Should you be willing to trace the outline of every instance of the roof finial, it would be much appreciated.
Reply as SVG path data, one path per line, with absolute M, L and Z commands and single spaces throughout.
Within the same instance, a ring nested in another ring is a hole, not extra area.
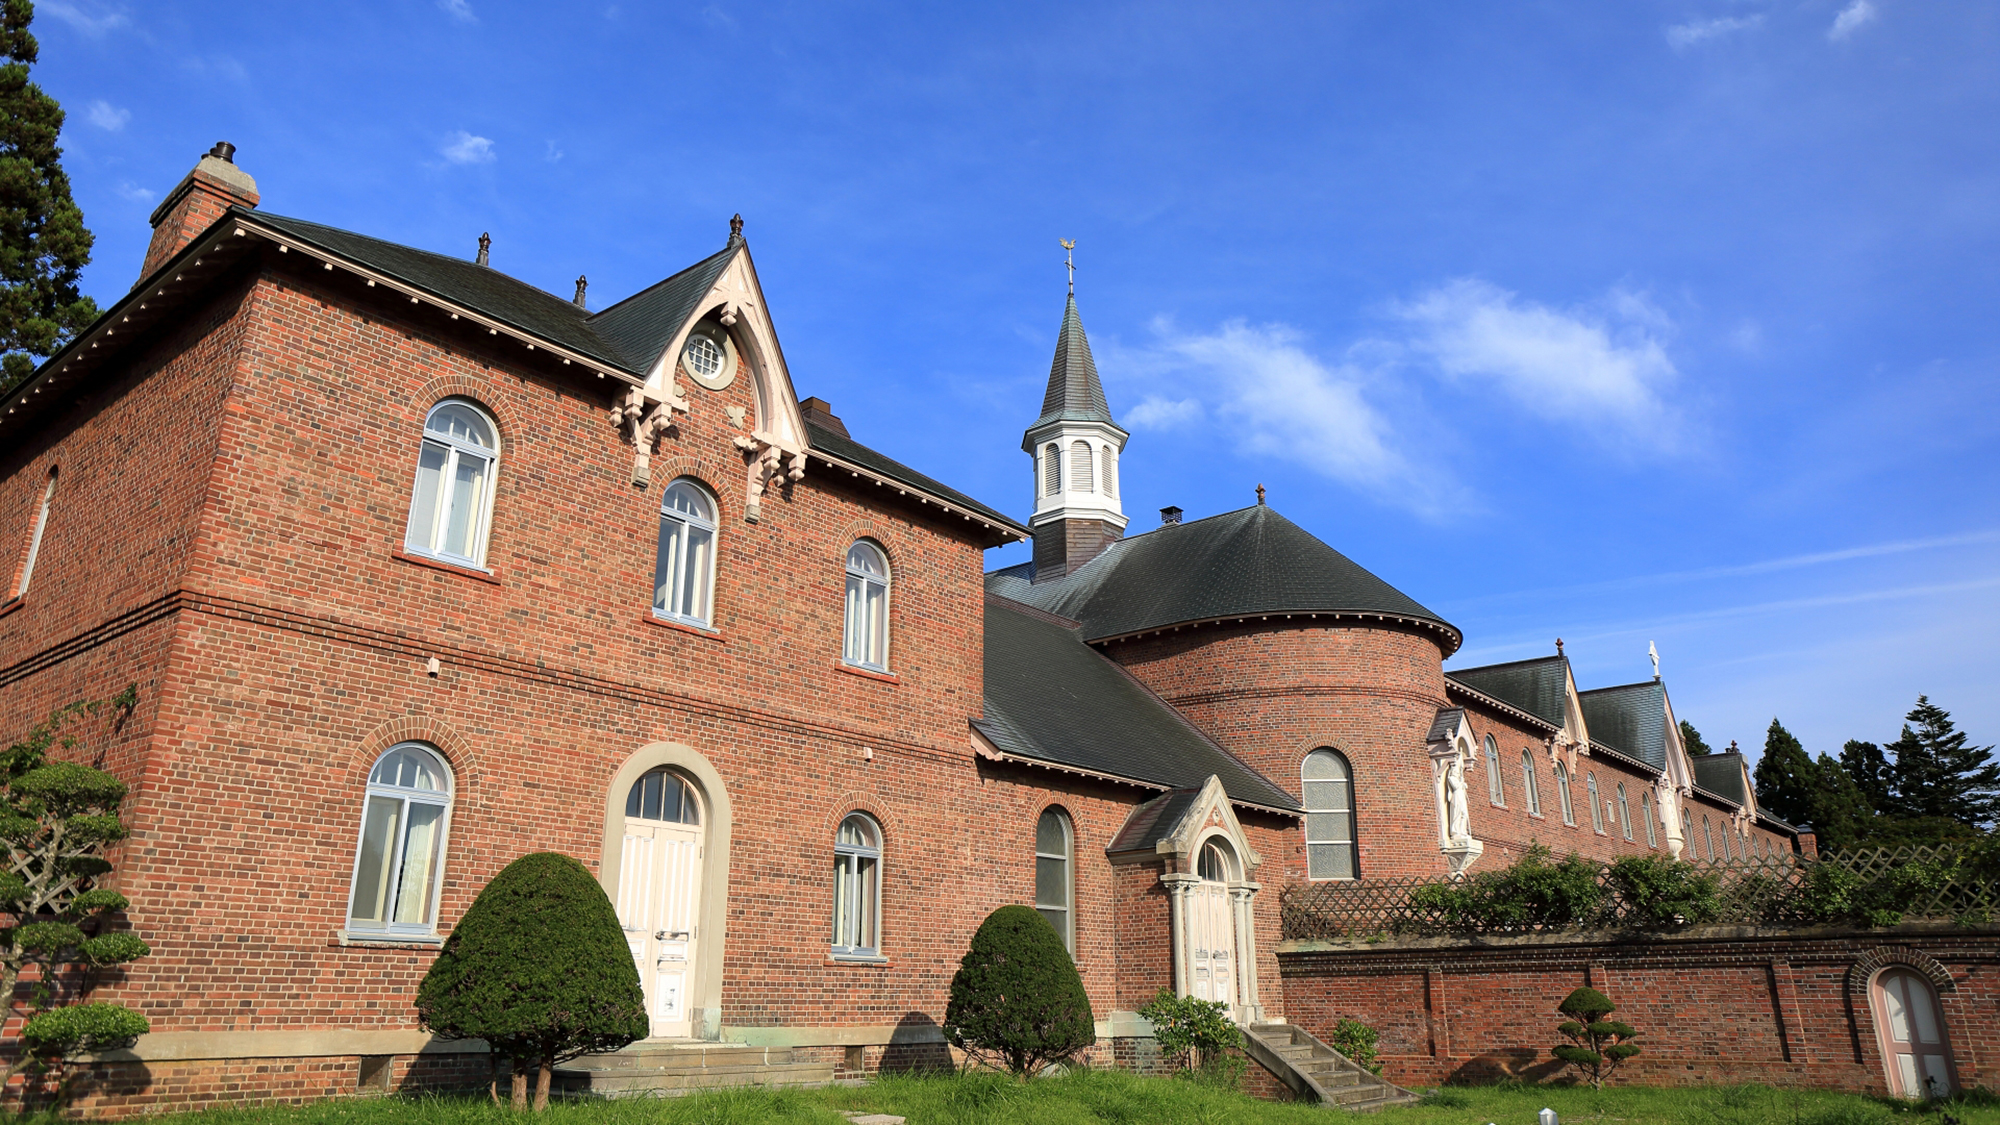
M 476 264 L 482 266 L 489 266 L 489 251 L 492 240 L 490 234 L 483 232 L 479 237 Z
M 744 221 L 740 213 L 736 213 L 729 222 L 730 231 L 729 242 L 733 244 L 740 243 L 744 240 L 742 233 L 744 225 Z
M 1075 240 L 1059 239 L 1059 243 L 1066 252 L 1066 268 L 1068 272 L 1068 290 L 1069 296 L 1074 297 L 1074 274 L 1073 251 L 1076 244 Z
M 576 288 L 573 303 L 579 307 L 587 307 L 586 302 L 587 279 L 586 275 L 580 275 L 576 281 Z
M 1555 643 L 1559 657 L 1564 655 L 1564 643 L 1561 637 L 1557 637 Z
M 1256 486 L 1257 503 L 1260 507 L 1265 505 L 1265 496 L 1266 490 L 1264 485 L 1260 483 Z
M 1653 679 L 1658 682 L 1661 678 L 1659 656 L 1655 642 L 1649 641 L 1649 654 L 1653 667 Z

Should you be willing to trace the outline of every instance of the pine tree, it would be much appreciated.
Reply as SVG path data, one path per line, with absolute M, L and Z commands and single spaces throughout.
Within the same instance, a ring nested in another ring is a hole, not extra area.
M 1901 737 L 1885 749 L 1894 754 L 1894 791 L 1899 813 L 1906 816 L 1948 818 L 1968 826 L 1980 827 L 2000 818 L 2000 763 L 1992 762 L 1993 747 L 1969 747 L 1967 734 L 1956 731 L 1949 713 L 1920 695 L 1916 706 L 1907 715 Z
M 1894 793 L 1894 773 L 1891 763 L 1877 744 L 1858 740 L 1849 740 L 1843 747 L 1840 760 L 1846 772 L 1877 813 L 1893 816 L 1900 811 Z
M 1768 728 L 1765 747 L 1754 773 L 1756 794 L 1759 805 L 1776 816 L 1795 824 L 1812 824 L 1814 798 L 1820 782 L 1819 771 L 1801 744 L 1775 717 Z
M 1688 720 L 1681 720 L 1678 725 L 1685 751 L 1692 756 L 1705 756 L 1712 753 L 1712 749 L 1705 741 L 1697 729 Z
M 1815 764 L 1815 782 L 1810 809 L 1805 822 L 1815 830 L 1821 851 L 1843 850 L 1874 844 L 1873 836 L 1879 831 L 1880 822 L 1870 801 L 1840 761 L 1822 752 Z
M 0 81 L 0 395 L 7 393 L 31 374 L 39 358 L 50 355 L 98 317 L 96 302 L 78 291 L 79 271 L 88 263 L 93 240 L 74 201 L 57 142 L 65 117 L 57 101 L 28 79 L 28 67 L 38 58 L 38 44 L 28 30 L 34 14 L 32 0 L 5 0 L 0 5 Z

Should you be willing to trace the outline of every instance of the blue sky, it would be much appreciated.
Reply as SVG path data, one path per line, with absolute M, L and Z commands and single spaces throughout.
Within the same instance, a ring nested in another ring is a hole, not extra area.
M 1197 518 L 1249 504 L 1260 481 L 1281 511 L 1459 625 L 1468 637 L 1459 665 L 1547 654 L 1562 635 L 1585 688 L 1645 678 L 1656 641 L 1677 708 L 1715 744 L 1757 747 L 1775 714 L 1817 751 L 1891 737 L 1921 691 L 1983 741 L 2000 741 L 2000 457 L 2000 132 L 2000 8 L 1909 0 L 1695 0 L 1510 4 L 536 4 L 470 0 L 296 4 L 40 0 L 38 80 L 69 109 L 66 162 L 98 247 L 86 288 L 108 302 L 135 280 L 153 204 L 214 140 L 232 140 L 270 209 L 467 257 L 491 230 L 494 266 L 563 295 L 584 272 L 598 308 L 716 249 L 740 210 L 800 394 L 827 397 L 860 439 L 1025 518 L 1031 480 L 1019 433 L 1036 414 L 1064 298 L 1059 237 L 1078 240 L 1078 296 L 1114 409 L 1133 432 L 1122 475 L 1135 532 L 1171 503 Z

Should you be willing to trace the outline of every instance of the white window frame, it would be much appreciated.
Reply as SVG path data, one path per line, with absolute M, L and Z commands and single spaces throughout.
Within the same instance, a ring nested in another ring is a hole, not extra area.
M 1542 813 L 1541 803 L 1532 750 L 1523 748 L 1522 753 L 1522 774 L 1528 813 L 1532 816 L 1540 817 Z
M 1502 770 L 1496 742 L 1492 736 L 1488 734 L 1483 741 L 1487 767 L 1489 800 L 1492 805 L 1502 808 L 1506 807 Z
M 1352 761 L 1332 747 L 1319 747 L 1308 753 L 1301 761 L 1301 798 L 1307 814 L 1307 872 L 1309 881 L 1351 881 L 1360 878 L 1358 852 L 1358 829 L 1355 810 L 1355 785 Z M 1312 849 L 1316 846 L 1337 846 L 1346 848 L 1350 875 L 1313 875 Z M 1348 833 L 1346 839 L 1315 839 L 1311 834 L 1311 818 L 1315 814 L 1346 814 Z M 1311 795 L 1313 785 L 1325 783 L 1336 780 L 1344 785 L 1346 806 L 1342 808 L 1328 805 L 1315 807 Z M 1337 764 L 1345 777 L 1337 779 L 1312 777 L 1310 769 L 1314 759 L 1323 757 Z
M 1658 837 L 1655 824 L 1656 814 L 1654 803 L 1650 793 L 1644 793 L 1641 799 L 1641 815 L 1645 823 L 1647 839 L 1649 848 L 1658 848 Z
M 1100 448 L 1102 493 L 1109 498 L 1118 497 L 1117 451 L 1114 446 L 1107 444 Z
M 1036 861 L 1035 908 L 1047 920 L 1049 911 L 1058 912 L 1061 918 L 1060 924 L 1051 919 L 1051 924 L 1062 938 L 1066 949 L 1075 957 L 1075 873 L 1074 868 L 1075 838 L 1073 822 L 1067 812 L 1059 807 L 1051 806 L 1043 811 L 1037 819 L 1034 857 Z M 1061 863 L 1059 882 L 1064 902 L 1057 904 L 1044 902 L 1041 869 L 1043 860 L 1053 860 Z M 1064 852 L 1060 854 L 1043 851 L 1041 837 L 1041 823 L 1051 818 L 1055 820 L 1060 830 Z
M 10 600 L 18 599 L 25 596 L 28 592 L 47 528 L 58 477 L 58 469 L 52 466 L 47 475 L 44 492 L 29 537 L 18 582 Z
M 449 764 L 435 747 L 421 742 L 403 742 L 386 749 L 371 765 L 358 825 L 345 929 L 350 936 L 364 940 L 437 940 L 436 928 L 455 797 L 455 778 Z M 413 804 L 441 808 L 427 894 L 428 909 L 420 922 L 395 922 L 395 903 L 402 891 L 411 818 L 408 811 Z M 384 859 L 391 866 L 381 883 L 381 921 L 357 920 L 354 915 L 371 808 L 377 799 L 401 801 L 396 820 L 396 837 Z M 446 787 L 441 792 L 375 781 L 375 774 L 389 757 L 408 752 L 430 759 Z
M 1594 831 L 1599 834 L 1608 835 L 1601 793 L 1594 772 L 1587 773 L 1587 795 L 1590 801 Z
M 853 812 L 843 818 L 834 845 L 834 884 L 832 956 L 837 959 L 858 960 L 880 960 L 882 945 L 881 895 L 882 885 L 882 834 L 879 824 L 867 813 Z M 875 842 L 871 845 L 860 845 L 842 842 L 841 835 L 848 824 L 861 825 L 865 834 Z M 867 936 L 871 930 L 875 943 L 843 942 L 842 938 Z
M 1626 786 L 1622 781 L 1616 784 L 1617 808 L 1622 837 L 1625 841 L 1634 841 L 1634 836 Z
M 716 498 L 706 487 L 693 478 L 681 477 L 672 481 L 662 495 L 659 552 L 656 557 L 652 611 L 656 617 L 706 630 L 712 629 L 719 540 Z M 686 590 L 691 545 L 698 534 L 707 533 L 707 548 L 701 587 L 704 604 L 690 611 L 688 607 L 674 608 L 673 603 Z M 670 506 L 674 490 L 684 487 L 692 491 L 708 509 L 707 515 L 681 511 Z M 671 524 L 673 538 L 671 562 L 667 552 Z M 665 568 L 673 569 L 663 587 L 661 571 Z
M 1566 826 L 1575 827 L 1577 823 L 1574 816 L 1573 799 L 1570 774 L 1562 762 L 1557 761 L 1553 768 L 1557 779 L 1559 800 L 1563 822 Z
M 1062 491 L 1062 452 L 1059 444 L 1051 442 L 1046 445 L 1043 452 L 1043 469 L 1042 496 L 1058 496 Z
M 1716 851 L 1709 816 L 1705 813 L 1702 819 L 1703 832 L 1708 860 L 1712 863 L 1716 861 Z
M 501 456 L 500 430 L 492 415 L 470 399 L 453 397 L 441 400 L 428 412 L 420 440 L 420 456 L 406 524 L 405 549 L 410 554 L 484 572 Z M 473 516 L 478 521 L 468 537 L 472 550 L 463 556 L 432 544 L 442 541 L 441 523 L 449 519 L 459 465 L 468 457 L 486 461 L 485 485 Z M 432 419 L 448 407 L 464 408 L 484 420 L 494 438 L 491 450 L 431 428 Z M 447 458 L 440 472 L 438 492 L 433 499 L 431 528 L 423 530 L 422 540 L 415 522 L 423 483 L 422 454 L 426 446 L 435 446 L 444 451 Z
M 890 619 L 892 608 L 893 572 L 886 550 L 872 540 L 862 539 L 852 544 L 845 555 L 847 579 L 844 598 L 843 662 L 851 666 L 885 674 L 889 672 Z M 854 562 L 854 552 L 863 549 L 870 551 L 880 560 L 883 572 L 879 575 L 871 574 Z M 880 589 L 880 607 L 879 620 L 867 613 L 868 593 L 871 588 Z

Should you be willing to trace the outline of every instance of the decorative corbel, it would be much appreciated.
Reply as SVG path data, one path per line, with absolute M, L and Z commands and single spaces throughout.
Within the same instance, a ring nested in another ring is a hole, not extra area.
M 669 397 L 660 398 L 640 387 L 632 387 L 622 399 L 611 408 L 612 421 L 633 449 L 635 455 L 631 480 L 635 487 L 645 488 L 650 480 L 650 459 L 662 434 L 673 425 L 675 412 L 689 413 L 690 404 L 679 384 L 671 384 Z
M 1578 743 L 1565 729 L 1559 729 L 1545 741 L 1547 753 L 1552 766 L 1560 763 L 1569 776 L 1574 777 L 1576 773 L 1576 761 L 1578 754 Z
M 803 449 L 793 447 L 770 434 L 761 431 L 753 436 L 740 435 L 734 438 L 734 445 L 746 454 L 747 470 L 745 519 L 755 523 L 761 515 L 761 501 L 774 481 L 781 478 L 794 482 L 804 479 L 806 455 Z

